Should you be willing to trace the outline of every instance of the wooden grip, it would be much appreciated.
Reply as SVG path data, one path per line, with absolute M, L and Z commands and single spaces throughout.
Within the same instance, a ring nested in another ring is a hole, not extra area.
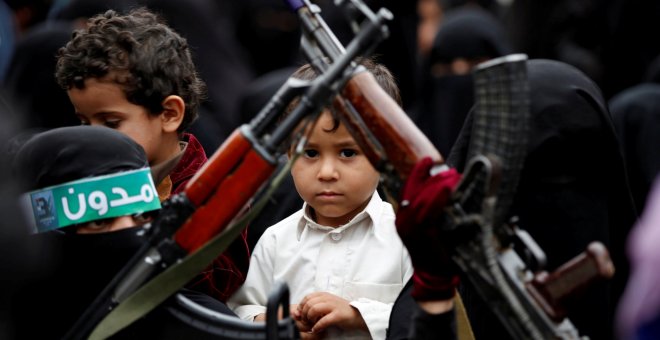
M 538 273 L 532 281 L 527 284 L 527 289 L 552 320 L 557 321 L 561 321 L 566 315 L 566 311 L 563 305 L 568 298 L 582 291 L 593 282 L 597 280 L 611 278 L 614 274 L 614 267 L 607 250 L 603 244 L 599 242 L 592 242 L 585 251 L 560 267 L 552 273 L 542 272 Z
M 189 200 L 196 206 L 202 205 L 216 189 L 219 184 L 242 160 L 246 153 L 252 149 L 251 143 L 246 139 L 240 131 L 240 129 L 236 129 L 223 143 L 208 160 L 199 171 L 198 170 L 187 184 L 185 189 L 185 193 Z
M 194 204 L 200 206 L 195 212 L 177 232 L 174 236 L 175 241 L 189 253 L 195 251 L 224 229 L 241 211 L 248 202 L 273 173 L 275 166 L 262 158 L 252 147 L 250 143 L 237 129 L 209 160 L 186 187 L 185 193 Z
M 443 158 L 434 146 L 393 99 L 381 88 L 371 73 L 366 71 L 358 73 L 349 80 L 341 95 L 356 109 L 362 121 L 356 120 L 355 115 L 347 114 L 348 107 L 340 100 L 335 100 L 334 104 L 342 116 L 343 121 L 376 169 L 381 170 L 386 157 L 388 163 L 392 164 L 402 180 L 406 179 L 415 164 L 424 157 L 431 157 L 434 161 L 439 163 L 443 162 Z M 382 146 L 383 153 L 377 150 L 374 142 L 369 139 L 369 130 Z

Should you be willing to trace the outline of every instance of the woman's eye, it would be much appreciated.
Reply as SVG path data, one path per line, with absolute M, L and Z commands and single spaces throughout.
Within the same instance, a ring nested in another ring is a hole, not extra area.
M 137 225 L 142 225 L 150 222 L 154 220 L 154 215 L 151 211 L 146 213 L 141 213 L 132 215 L 133 218 Z
M 308 149 L 304 151 L 304 156 L 308 158 L 313 158 L 317 156 L 318 156 L 318 151 L 313 149 Z
M 353 157 L 357 155 L 357 151 L 352 149 L 344 149 L 340 151 L 340 156 L 342 157 L 349 158 Z
M 120 121 L 118 120 L 109 120 L 104 122 L 104 125 L 107 127 L 115 129 L 119 127 Z
M 103 219 L 100 219 L 88 222 L 84 227 L 86 228 L 95 229 L 103 229 L 107 227 L 114 219 L 115 218 L 107 218 Z

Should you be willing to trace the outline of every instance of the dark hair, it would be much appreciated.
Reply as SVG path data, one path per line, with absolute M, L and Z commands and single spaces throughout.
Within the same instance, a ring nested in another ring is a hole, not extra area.
M 155 14 L 144 8 L 138 8 L 125 15 L 109 10 L 88 20 L 88 27 L 74 32 L 71 40 L 59 50 L 56 74 L 57 81 L 64 89 L 83 88 L 85 79 L 92 78 L 101 78 L 110 74 L 115 82 L 121 85 L 129 102 L 146 107 L 151 114 L 158 115 L 163 109 L 162 102 L 168 95 L 177 95 L 183 98 L 186 107 L 183 120 L 178 130 L 180 132 L 188 128 L 197 116 L 197 108 L 205 95 L 206 87 L 198 75 L 186 40 L 170 28 Z
M 402 106 L 400 91 L 394 77 L 388 68 L 383 65 L 378 63 L 373 58 L 361 58 L 356 61 L 370 72 L 371 72 L 376 81 L 385 92 L 400 106 Z M 290 77 L 305 80 L 312 80 L 319 76 L 314 68 L 309 64 L 305 64 L 298 68 Z M 293 100 L 287 108 L 285 116 L 289 114 L 298 103 L 298 100 Z M 333 113 L 333 117 L 334 121 L 333 126 L 329 131 L 335 131 L 339 126 L 339 121 Z

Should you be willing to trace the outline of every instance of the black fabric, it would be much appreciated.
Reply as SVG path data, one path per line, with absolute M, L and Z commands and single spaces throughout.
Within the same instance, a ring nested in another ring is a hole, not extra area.
M 15 159 L 15 170 L 26 179 L 29 191 L 84 178 L 143 168 L 148 166 L 145 153 L 141 146 L 135 142 L 129 137 L 117 131 L 105 127 L 83 126 L 77 126 L 54 129 L 38 134 L 29 139 L 17 152 Z
M 412 326 L 414 311 L 419 308 L 415 300 L 413 299 L 411 294 L 412 290 L 412 279 L 409 279 L 395 301 L 391 312 L 386 337 L 391 340 L 396 339 L 407 339 L 410 333 Z
M 624 251 L 624 243 L 629 230 L 637 216 L 630 195 L 620 147 L 605 102 L 598 87 L 580 71 L 564 63 L 547 60 L 531 60 L 527 63 L 531 98 L 531 122 L 527 154 L 511 214 L 519 216 L 519 226 L 528 231 L 545 252 L 548 259 L 547 270 L 552 270 L 583 251 L 589 242 L 599 240 L 608 247 L 616 267 L 615 279 L 609 284 L 602 283 L 590 288 L 585 297 L 577 301 L 569 316 L 582 333 L 596 339 L 612 339 L 612 314 L 627 279 L 628 265 Z M 480 299 L 471 294 L 470 288 L 466 283 L 461 292 L 466 301 L 466 306 L 477 337 L 507 336 Z M 471 113 L 447 162 L 463 170 L 470 137 Z
M 240 124 L 244 124 L 249 123 L 261 110 L 265 106 L 280 87 L 284 84 L 298 67 L 285 67 L 274 70 L 262 75 L 251 81 L 239 97 Z
M 94 234 L 67 234 L 59 232 L 53 232 L 32 236 L 31 244 L 40 249 L 40 262 L 50 270 L 42 272 L 40 277 L 28 281 L 15 295 L 11 312 L 15 320 L 15 335 L 17 339 L 60 339 L 114 276 L 142 245 L 144 241 L 138 227 L 133 227 L 114 232 Z M 175 319 L 168 308 L 179 308 L 172 298 L 146 316 L 117 334 L 114 339 L 135 339 L 142 338 L 175 339 L 187 334 L 196 339 L 211 338 L 211 336 L 184 324 Z M 183 294 L 194 302 L 205 307 L 227 315 L 235 315 L 224 304 L 204 294 L 183 289 L 179 293 Z
M 151 312 L 146 316 L 111 337 L 111 339 L 197 339 L 201 340 L 208 339 L 219 339 L 223 338 L 205 330 L 206 325 L 198 320 L 194 326 L 186 323 L 178 318 L 177 314 L 181 313 L 182 307 L 176 301 L 174 295 L 159 307 Z M 177 293 L 184 296 L 197 304 L 213 311 L 235 317 L 237 321 L 242 321 L 223 303 L 205 294 L 187 289 L 182 289 Z M 243 321 L 247 324 L 250 325 L 248 321 Z
M 468 113 L 474 102 L 473 79 L 472 75 L 449 75 L 437 78 L 433 77 L 428 78 L 424 88 L 423 105 L 417 117 L 416 122 L 422 132 L 427 136 L 442 155 L 447 156 L 458 135 Z
M 477 7 L 466 6 L 446 12 L 433 43 L 433 47 L 430 53 L 430 59 L 434 61 L 448 63 L 458 58 L 473 59 L 484 57 L 496 57 L 512 53 L 502 25 L 490 12 Z
M 58 8 L 54 8 L 50 16 L 56 20 L 71 21 L 81 19 L 86 20 L 86 19 L 95 15 L 103 13 L 108 10 L 112 9 L 122 13 L 127 12 L 132 8 L 137 6 L 135 0 L 97 0 L 93 1 L 85 0 L 72 0 L 67 2 Z
M 60 22 L 47 22 L 36 26 L 22 36 L 17 42 L 5 80 L 5 85 L 14 97 L 25 115 L 25 128 L 52 128 L 77 125 L 81 122 L 74 114 L 74 109 L 65 91 L 58 85 L 54 76 L 55 72 L 57 50 L 64 45 L 71 37 L 73 28 L 71 24 Z
M 10 166 L 9 155 L 5 148 L 0 148 L 0 217 L 0 259 L 0 271 L 1 275 L 0 284 L 0 339 L 11 339 L 14 326 L 10 309 L 10 305 L 16 294 L 16 290 L 20 288 L 28 278 L 33 276 L 41 270 L 38 265 L 36 250 L 29 241 L 28 227 L 23 217 L 19 212 L 18 196 L 22 190 L 19 185 L 20 177 L 12 175 Z M 0 145 L 6 146 L 9 140 L 20 127 L 17 118 L 17 112 L 4 92 L 0 88 L 0 118 L 2 122 L 0 126 Z
M 438 149 L 443 156 L 448 154 L 458 135 L 467 114 L 474 102 L 473 78 L 470 73 L 461 75 L 449 74 L 438 74 L 437 67 L 442 64 L 447 67 L 454 61 L 458 59 L 464 59 L 469 61 L 490 59 L 511 53 L 512 50 L 508 43 L 507 38 L 501 25 L 494 16 L 485 10 L 473 7 L 466 7 L 450 11 L 444 16 L 432 46 L 429 57 L 422 64 L 420 74 L 420 88 L 421 94 L 412 114 L 417 125 Z
M 14 297 L 12 314 L 15 318 L 17 339 L 51 339 L 61 338 L 105 286 L 140 247 L 142 240 L 137 234 L 138 228 L 129 228 L 114 232 L 95 234 L 75 234 L 56 231 L 32 236 L 30 244 L 39 250 L 39 263 L 43 269 L 41 276 L 27 282 Z
M 455 311 L 453 310 L 440 314 L 430 314 L 421 309 L 411 295 L 412 289 L 412 278 L 406 284 L 394 303 L 390 317 L 387 332 L 386 339 L 391 340 L 416 339 L 416 340 L 429 339 L 440 339 L 447 340 L 456 339 L 457 335 L 455 317 Z
M 644 77 L 644 81 L 659 84 L 660 82 L 660 56 L 656 56 L 653 60 L 648 66 L 645 73 Z
M 419 308 L 414 315 L 414 326 L 410 338 L 415 340 L 438 339 L 456 339 L 457 335 L 455 321 L 455 311 L 453 310 L 440 314 L 429 314 Z
M 614 125 L 621 142 L 629 175 L 631 190 L 639 213 L 644 209 L 648 193 L 660 169 L 660 84 L 645 83 L 624 91 L 610 100 L 610 108 Z

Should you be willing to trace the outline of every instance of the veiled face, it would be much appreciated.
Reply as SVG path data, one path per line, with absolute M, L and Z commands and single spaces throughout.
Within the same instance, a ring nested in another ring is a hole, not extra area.
M 151 221 L 151 217 L 148 215 L 126 215 L 113 218 L 103 219 L 88 222 L 77 226 L 76 233 L 81 234 L 90 234 L 111 232 L 134 227 L 139 226 Z

